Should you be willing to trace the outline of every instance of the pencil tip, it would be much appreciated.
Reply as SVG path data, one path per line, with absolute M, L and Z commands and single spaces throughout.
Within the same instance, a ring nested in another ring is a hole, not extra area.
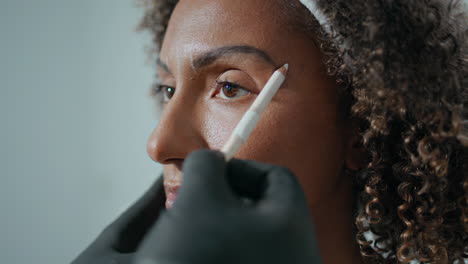
M 285 64 L 277 70 L 280 72 L 284 75 L 286 75 L 288 71 L 289 65 L 287 64 Z

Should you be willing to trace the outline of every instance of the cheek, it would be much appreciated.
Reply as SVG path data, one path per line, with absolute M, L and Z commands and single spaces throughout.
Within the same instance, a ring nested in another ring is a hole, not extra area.
M 202 133 L 210 149 L 214 149 L 218 150 L 222 148 L 225 143 L 228 139 L 235 127 L 239 122 L 248 108 L 250 104 L 240 104 L 216 102 L 209 102 L 200 111 L 203 115 L 202 119 L 203 125 L 201 126 L 203 129 Z
M 339 127 L 333 110 L 327 111 L 326 106 L 321 106 L 321 112 L 314 112 L 309 105 L 293 104 L 295 108 L 290 105 L 279 105 L 265 114 L 247 142 L 241 149 L 238 156 L 240 158 L 251 159 L 267 163 L 271 163 L 289 168 L 297 177 L 306 194 L 309 204 L 313 206 L 328 193 L 332 191 L 339 178 L 344 161 L 342 132 Z
M 333 104 L 313 104 L 309 101 L 292 100 L 285 100 L 290 103 L 275 102 L 270 105 L 245 144 L 241 148 L 235 157 L 242 159 L 248 159 L 287 167 L 296 175 L 306 195 L 310 206 L 314 206 L 326 195 L 331 192 L 339 179 L 344 160 L 343 155 L 344 150 L 343 143 L 342 129 L 339 129 L 339 121 Z M 236 105 L 232 103 L 205 103 L 196 111 L 202 115 L 202 135 L 211 149 L 221 149 L 250 104 Z

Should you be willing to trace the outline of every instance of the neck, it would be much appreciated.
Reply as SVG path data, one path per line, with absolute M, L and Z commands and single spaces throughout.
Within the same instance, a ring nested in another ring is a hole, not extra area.
M 317 241 L 318 241 L 323 264 L 347 263 L 352 264 L 360 264 L 364 263 L 360 253 L 353 229 L 354 218 L 352 208 L 353 208 L 354 198 L 352 194 L 351 182 L 352 178 L 344 176 L 341 180 L 336 189 L 322 200 L 318 202 L 316 206 L 311 206 L 310 210 L 312 214 L 316 231 Z

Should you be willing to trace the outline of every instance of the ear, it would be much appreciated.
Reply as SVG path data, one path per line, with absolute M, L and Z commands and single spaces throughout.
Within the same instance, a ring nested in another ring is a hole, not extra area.
M 345 153 L 345 164 L 346 168 L 352 171 L 359 170 L 365 167 L 369 161 L 369 155 L 362 145 L 362 137 L 359 132 L 356 121 L 350 120 L 348 127 L 347 139 Z

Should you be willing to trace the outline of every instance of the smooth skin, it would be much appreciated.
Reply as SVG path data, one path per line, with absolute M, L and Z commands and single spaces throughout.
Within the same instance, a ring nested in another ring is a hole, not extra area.
M 147 151 L 150 157 L 164 166 L 164 183 L 167 197 L 173 197 L 183 178 L 182 163 L 190 152 L 200 149 L 221 149 L 235 126 L 273 72 L 286 62 L 290 65 L 286 80 L 275 96 L 248 140 L 235 157 L 274 164 L 289 168 L 297 177 L 306 195 L 307 205 L 313 218 L 323 263 L 363 263 L 352 230 L 353 217 L 352 210 L 354 199 L 352 192 L 352 179 L 343 173 L 345 168 L 356 169 L 360 167 L 359 150 L 355 148 L 352 124 L 342 118 L 339 109 L 340 102 L 334 82 L 325 75 L 319 50 L 311 39 L 301 32 L 286 25 L 292 22 L 282 14 L 278 1 L 253 0 L 245 1 L 221 0 L 198 0 L 195 5 L 192 0 L 181 0 L 174 11 L 160 52 L 159 74 L 167 96 L 159 123 L 148 140 Z M 233 82 L 243 87 L 226 94 L 216 81 Z M 265 56 L 253 51 L 252 47 L 262 51 Z M 234 46 L 248 46 L 249 48 L 231 48 Z

